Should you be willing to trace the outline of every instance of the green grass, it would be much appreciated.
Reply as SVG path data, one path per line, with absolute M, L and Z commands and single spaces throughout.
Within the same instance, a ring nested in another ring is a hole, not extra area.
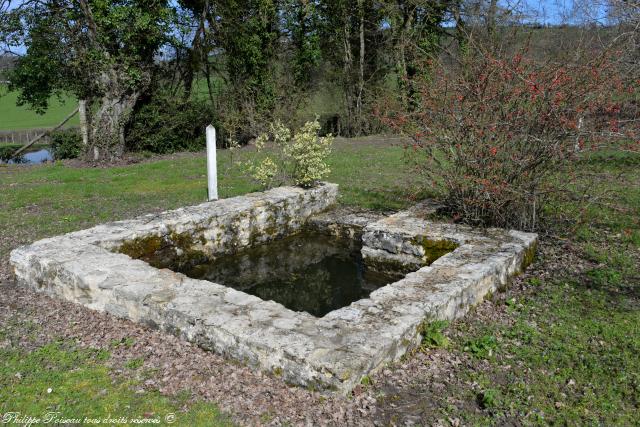
M 166 210 L 185 205 L 200 203 L 206 200 L 206 162 L 204 154 L 194 156 L 114 168 L 71 168 L 57 163 L 40 167 L 0 166 L 0 229 L 12 231 L 21 244 L 31 240 L 79 229 L 110 220 L 121 219 L 148 212 Z M 357 146 L 338 142 L 330 159 L 332 172 L 328 179 L 341 185 L 341 203 L 377 209 L 400 208 L 409 205 L 414 194 L 409 175 L 404 172 L 402 148 L 396 147 L 375 146 L 362 144 Z M 219 197 L 226 198 L 261 189 L 247 179 L 239 163 L 253 152 L 241 151 L 231 159 L 227 150 L 219 154 Z M 11 248 L 0 240 L 0 257 L 6 256 Z
M 510 321 L 481 322 L 470 319 L 458 326 L 463 339 L 453 343 L 455 352 L 466 353 L 476 360 L 482 359 L 487 364 L 467 369 L 462 379 L 479 385 L 480 393 L 470 389 L 460 392 L 467 401 L 475 399 L 484 410 L 481 414 L 443 408 L 443 415 L 460 417 L 466 425 L 507 424 L 511 421 L 531 425 L 638 425 L 640 405 L 640 231 L 638 214 L 640 210 L 640 171 L 637 167 L 640 155 L 617 154 L 590 158 L 582 165 L 598 175 L 594 180 L 596 191 L 606 189 L 614 203 L 590 206 L 586 209 L 584 222 L 578 223 L 575 233 L 566 236 L 585 259 L 596 264 L 581 275 L 554 275 L 544 278 L 533 277 L 529 281 L 529 291 L 517 297 L 505 300 Z M 585 211 L 582 207 L 568 204 L 559 208 L 567 212 Z
M 60 99 L 56 97 L 52 98 L 48 109 L 45 114 L 41 115 L 30 109 L 26 106 L 16 106 L 17 92 L 8 92 L 6 86 L 0 85 L 0 131 L 7 130 L 18 130 L 53 127 L 59 123 L 70 113 L 75 109 L 77 105 L 75 99 L 66 95 Z M 80 124 L 77 115 L 66 124 L 71 126 Z
M 210 426 L 227 426 L 231 424 L 219 411 L 215 405 L 203 403 L 189 403 L 186 395 L 173 398 L 164 397 L 157 392 L 147 391 L 140 393 L 142 386 L 138 380 L 118 378 L 114 380 L 105 364 L 110 355 L 103 350 L 79 349 L 69 342 L 53 342 L 30 352 L 12 349 L 0 351 L 0 415 L 10 412 L 46 420 L 47 414 L 59 423 L 64 424 L 63 420 L 88 418 L 101 420 L 102 424 L 111 425 L 104 420 L 125 417 L 128 421 L 125 425 L 133 425 L 136 419 L 159 419 L 161 425 L 167 425 L 166 420 L 173 417 L 177 425 Z M 186 406 L 188 411 L 181 410 Z
M 582 275 L 531 277 L 528 291 L 506 300 L 509 322 L 498 319 L 475 320 L 471 313 L 464 322 L 448 326 L 460 330 L 462 339 L 447 339 L 443 334 L 444 323 L 425 324 L 425 351 L 435 348 L 470 357 L 470 365 L 459 373 L 470 387 L 460 390 L 447 390 L 439 410 L 443 419 L 458 418 L 466 425 L 486 425 L 506 423 L 580 425 L 636 425 L 640 402 L 640 278 L 638 267 L 640 243 L 640 196 L 638 156 L 617 155 L 586 160 L 583 167 L 593 170 L 598 188 L 610 190 L 610 204 L 585 207 L 568 204 L 557 207 L 569 213 L 583 212 L 586 218 L 564 237 L 593 265 Z M 76 169 L 57 164 L 38 167 L 0 167 L 0 229 L 12 239 L 0 239 L 0 255 L 5 259 L 10 249 L 17 244 L 147 212 L 165 210 L 206 200 L 205 158 L 203 154 L 122 167 Z M 161 415 L 180 404 L 153 393 L 140 398 L 126 381 L 111 384 L 101 354 L 77 350 L 67 344 L 55 343 L 29 353 L 6 351 L 0 356 L 0 402 L 10 402 L 0 410 L 17 408 L 40 410 L 49 407 L 100 414 L 119 405 L 130 405 L 132 415 L 150 411 Z M 403 150 L 398 147 L 339 140 L 330 159 L 332 172 L 328 180 L 340 184 L 341 204 L 377 209 L 400 209 L 423 196 L 403 162 Z M 228 151 L 220 152 L 220 196 L 230 197 L 258 189 L 234 162 L 245 160 L 251 151 L 242 151 L 232 160 Z M 196 421 L 216 408 L 195 405 L 184 416 Z M 104 387 L 115 394 L 99 405 L 88 403 Z M 468 403 L 456 407 L 449 404 L 448 398 Z M 132 358 L 127 369 L 135 369 L 141 361 Z M 26 375 L 20 382 L 15 377 L 16 371 Z M 45 392 L 49 386 L 54 390 L 50 395 Z M 424 396 L 435 401 L 439 396 Z
M 469 415 L 465 421 L 470 424 L 485 424 L 501 420 L 518 419 L 526 424 L 555 425 L 633 425 L 637 420 L 640 398 L 640 360 L 639 309 L 625 296 L 612 296 L 607 290 L 586 288 L 580 281 L 568 279 L 539 284 L 541 290 L 518 302 L 511 326 L 496 323 L 471 325 L 467 342 L 457 348 L 458 352 L 470 352 L 474 357 L 488 360 L 488 368 L 465 371 L 468 381 L 477 383 L 481 388 L 494 391 L 490 412 L 480 415 Z M 473 392 L 468 390 L 466 399 L 473 400 Z

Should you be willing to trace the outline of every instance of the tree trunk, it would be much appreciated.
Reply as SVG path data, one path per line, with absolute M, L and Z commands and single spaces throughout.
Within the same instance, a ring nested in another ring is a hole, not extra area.
M 203 12 L 199 21 L 198 27 L 192 40 L 191 47 L 187 49 L 184 67 L 185 67 L 182 78 L 184 86 L 183 100 L 188 100 L 191 95 L 194 80 L 196 72 L 200 69 L 200 64 L 203 57 L 201 38 L 205 30 L 204 27 L 204 21 L 205 17 Z
M 395 43 L 397 78 L 401 100 L 407 111 L 412 107 L 413 86 L 411 81 L 409 69 L 414 58 L 410 48 L 412 33 L 411 35 L 414 19 L 416 6 L 412 5 L 408 5 L 403 2 L 397 3 L 399 13 L 398 20 L 400 22 L 397 27 L 395 37 Z
M 459 53 L 463 55 L 466 54 L 468 46 L 468 36 L 466 31 L 464 18 L 462 12 L 462 6 L 460 0 L 454 4 L 453 8 L 453 12 L 455 25 L 455 39 L 457 40 L 458 44 Z
M 363 0 L 358 0 L 359 12 L 359 65 L 358 82 L 356 102 L 357 128 L 357 132 L 359 135 L 362 131 L 362 102 L 364 86 L 364 73 L 365 51 L 364 13 L 364 4 Z
M 139 70 L 136 92 L 131 90 L 131 77 L 123 66 L 114 61 L 109 65 L 105 65 L 100 73 L 96 73 L 97 85 L 101 89 L 95 99 L 89 101 L 97 102 L 98 107 L 87 122 L 88 143 L 85 148 L 85 155 L 87 159 L 97 162 L 112 161 L 122 158 L 125 148 L 125 128 L 129 120 L 134 107 L 143 89 L 151 80 L 150 70 Z M 90 4 L 89 0 L 79 0 L 79 5 L 87 25 L 87 36 L 91 47 L 104 55 L 107 63 L 111 62 L 109 51 L 102 43 Z
M 86 149 L 89 143 L 89 133 L 87 117 L 87 100 L 79 100 L 79 105 L 78 109 L 79 113 L 80 131 L 84 148 Z
M 353 105 L 352 68 L 353 61 L 352 58 L 350 25 L 348 13 L 344 10 L 343 37 L 343 47 L 344 51 L 343 68 L 343 84 L 346 107 L 347 119 L 347 136 L 352 136 L 354 117 Z
M 108 96 L 101 99 L 99 107 L 91 119 L 90 143 L 87 148 L 87 158 L 94 161 L 112 161 L 118 159 L 123 155 L 125 147 L 125 127 L 135 104 L 138 98 L 138 93 L 124 95 L 118 98 L 108 97 Z

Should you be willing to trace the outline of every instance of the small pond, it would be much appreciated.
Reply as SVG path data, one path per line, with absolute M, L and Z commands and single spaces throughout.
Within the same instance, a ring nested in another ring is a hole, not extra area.
M 10 146 L 0 147 L 0 163 L 17 164 L 38 164 L 53 161 L 53 156 L 49 146 L 35 146 L 29 149 L 16 159 L 11 159 L 12 154 L 20 147 L 12 145 Z
M 404 274 L 384 274 L 369 270 L 363 262 L 360 252 L 361 247 L 353 240 L 340 239 L 319 234 L 305 232 L 269 243 L 256 246 L 203 263 L 172 268 L 192 278 L 206 280 L 225 285 L 259 297 L 264 300 L 273 300 L 292 310 L 303 311 L 319 317 L 368 296 L 373 290 L 399 280 Z

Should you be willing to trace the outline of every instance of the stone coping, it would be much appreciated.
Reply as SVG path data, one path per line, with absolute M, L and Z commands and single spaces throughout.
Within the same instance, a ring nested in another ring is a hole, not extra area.
M 303 386 L 347 393 L 366 375 L 399 358 L 420 342 L 419 327 L 425 320 L 457 318 L 488 293 L 507 284 L 511 276 L 519 273 L 532 258 L 537 236 L 533 234 L 495 229 L 479 230 L 464 226 L 436 223 L 421 218 L 412 210 L 381 218 L 377 216 L 345 216 L 330 222 L 315 221 L 316 226 L 326 230 L 352 228 L 362 237 L 364 258 L 413 263 L 424 261 L 428 256 L 430 242 L 454 242 L 457 248 L 429 265 L 371 293 L 369 297 L 318 318 L 216 283 L 192 279 L 166 269 L 158 269 L 116 251 L 126 242 L 150 236 L 185 241 L 185 234 L 190 236 L 186 250 L 199 250 L 213 255 L 297 232 L 311 218 L 336 202 L 337 186 L 331 183 L 307 190 L 285 187 L 118 222 L 39 241 L 13 250 L 10 260 L 19 283 L 101 311 L 150 325 L 175 334 L 206 348 L 282 377 L 286 381 Z

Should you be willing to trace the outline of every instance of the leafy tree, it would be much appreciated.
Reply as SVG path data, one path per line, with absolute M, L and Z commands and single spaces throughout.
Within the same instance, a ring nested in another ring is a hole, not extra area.
M 7 12 L 0 22 L 0 39 L 6 46 L 26 46 L 26 54 L 20 57 L 10 76 L 10 89 L 19 91 L 19 103 L 29 105 L 40 112 L 46 110 L 50 96 L 66 91 L 88 102 L 90 114 L 88 122 L 89 135 L 86 156 L 94 161 L 113 160 L 121 156 L 125 146 L 124 135 L 131 113 L 141 94 L 150 83 L 155 64 L 154 60 L 167 38 L 172 11 L 166 0 L 45 0 L 33 2 L 23 2 Z
M 275 100 L 273 74 L 273 68 L 279 34 L 278 21 L 278 8 L 275 0 L 219 0 L 218 5 L 220 24 L 219 45 L 224 50 L 227 70 L 234 94 L 241 102 L 249 105 L 242 105 L 242 109 L 253 108 L 260 114 L 273 108 Z
M 294 81 L 299 88 L 307 89 L 311 82 L 312 75 L 319 65 L 322 57 L 320 42 L 320 25 L 321 17 L 319 13 L 319 5 L 317 1 L 311 0 L 287 0 L 283 2 L 284 28 L 284 32 L 288 39 L 292 49 L 292 68 Z
M 415 108 L 417 101 L 417 93 L 415 81 L 420 70 L 424 70 L 424 61 L 432 58 L 439 53 L 444 32 L 443 23 L 450 18 L 449 14 L 457 4 L 457 0 L 442 0 L 436 1 L 414 0 L 391 0 L 384 2 L 386 19 L 391 33 L 390 38 L 390 45 L 395 63 L 394 69 L 396 73 L 400 96 L 404 106 L 409 109 Z
M 365 107 L 367 96 L 371 93 L 368 89 L 375 86 L 385 74 L 379 72 L 379 55 L 383 47 L 383 15 L 380 8 L 376 6 L 372 0 L 360 0 L 356 2 L 344 0 L 326 0 L 321 3 L 321 9 L 323 25 L 322 44 L 323 55 L 336 67 L 338 84 L 343 88 L 346 117 L 346 123 L 342 127 L 347 135 L 356 135 L 366 132 Z

